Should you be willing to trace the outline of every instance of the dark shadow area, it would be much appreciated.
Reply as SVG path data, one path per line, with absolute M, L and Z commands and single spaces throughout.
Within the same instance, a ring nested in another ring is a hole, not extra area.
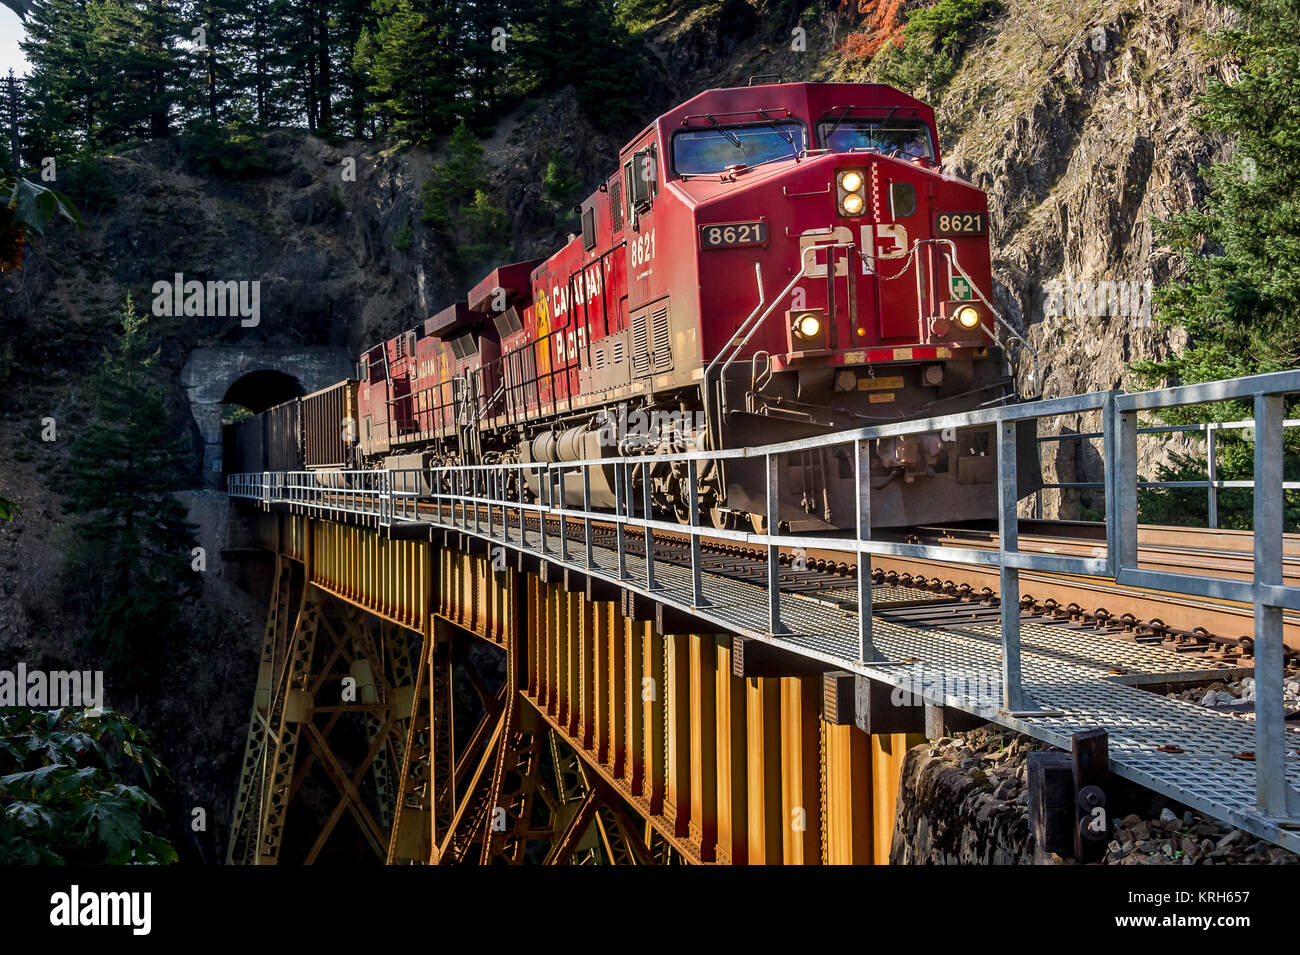
M 267 369 L 251 372 L 241 377 L 230 386 L 222 400 L 226 404 L 241 405 L 256 414 L 303 394 L 303 390 L 296 378 L 283 372 Z

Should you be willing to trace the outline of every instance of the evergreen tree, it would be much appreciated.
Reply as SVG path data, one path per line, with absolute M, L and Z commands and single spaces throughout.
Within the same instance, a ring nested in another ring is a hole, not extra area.
M 511 73 L 515 90 L 522 95 L 553 91 L 569 84 L 574 85 L 582 103 L 598 125 L 614 129 L 637 119 L 635 114 L 644 99 L 643 66 L 637 46 L 618 15 L 613 0 L 517 0 L 511 33 Z
M 1229 0 L 1241 19 L 1210 39 L 1217 52 L 1234 56 L 1242 63 L 1239 76 L 1229 83 L 1212 79 L 1200 103 L 1198 121 L 1206 133 L 1233 141 L 1233 156 L 1206 171 L 1210 190 L 1200 209 L 1174 216 L 1157 231 L 1187 266 L 1184 280 L 1157 292 L 1157 321 L 1186 328 L 1191 340 L 1182 351 L 1162 361 L 1136 363 L 1136 378 L 1150 386 L 1164 382 L 1193 383 L 1293 368 L 1300 364 L 1300 329 L 1294 319 L 1300 307 L 1300 103 L 1295 94 L 1295 77 L 1300 74 L 1300 10 L 1292 0 Z M 1199 519 L 1207 509 L 1203 492 L 1147 494 L 1143 519 Z M 1220 478 L 1249 478 L 1253 465 L 1253 446 L 1239 433 L 1224 432 L 1220 440 Z M 1249 403 L 1235 402 L 1209 408 L 1176 409 L 1163 415 L 1169 421 L 1242 419 L 1254 415 Z M 1250 520 L 1249 492 L 1226 493 L 1225 523 L 1246 526 Z M 1203 466 L 1186 462 L 1165 476 L 1205 477 Z M 1295 480 L 1297 441 L 1288 437 L 1287 479 Z M 1290 503 L 1287 527 L 1294 526 L 1300 510 Z
M 359 51 L 357 65 L 368 72 L 371 79 L 372 108 L 385 127 L 400 137 L 426 144 L 437 134 L 452 128 L 457 114 L 457 75 L 454 51 L 454 7 L 440 0 L 375 0 L 376 26 Z
M 65 507 L 76 518 L 70 564 L 89 607 L 87 648 L 120 685 L 143 686 L 156 677 L 162 652 L 181 631 L 177 620 L 184 601 L 196 592 L 196 573 L 191 567 L 194 530 L 174 492 L 187 485 L 188 442 L 171 434 L 167 422 L 166 391 L 145 317 L 137 314 L 129 297 L 122 312 L 121 332 L 114 348 L 106 351 L 89 387 L 90 418 L 71 450 Z
M 183 37 L 187 31 L 195 46 L 192 57 L 198 80 L 193 83 L 188 107 L 191 112 L 199 114 L 209 123 L 220 123 L 235 119 L 252 119 L 251 113 L 245 108 L 241 110 L 244 48 L 243 42 L 248 30 L 248 4 L 242 0 L 198 0 L 187 8 L 188 18 L 182 28 Z
M 25 115 L 24 159 L 32 166 L 45 156 L 68 156 L 95 143 L 97 127 L 97 108 L 103 90 L 95 74 L 95 63 L 90 53 L 91 27 L 87 0 L 39 0 L 26 21 L 26 33 L 19 45 L 31 65 L 24 87 Z
M 181 51 L 179 41 L 182 29 L 179 6 L 170 0 L 98 0 L 91 6 L 92 36 L 88 47 L 96 61 L 97 74 L 104 86 L 95 146 L 104 146 L 139 138 L 159 139 L 169 137 L 185 94 L 190 64 L 188 55 Z M 186 39 L 190 38 L 189 28 L 185 28 Z
M 489 186 L 488 169 L 482 144 L 463 120 L 453 132 L 448 144 L 446 160 L 434 167 L 422 190 L 423 208 L 422 218 L 453 250 L 453 264 L 463 280 L 477 279 L 477 270 L 499 263 L 509 252 L 508 217 L 504 210 L 491 205 L 487 192 Z
M 1300 99 L 1296 95 L 1296 77 L 1300 75 L 1300 7 L 1290 0 L 1229 0 L 1242 17 L 1236 25 L 1213 36 L 1216 49 L 1241 59 L 1241 75 L 1230 84 L 1212 78 L 1200 104 L 1199 123 L 1206 132 L 1234 141 L 1233 157 L 1208 170 L 1210 191 L 1201 208 L 1170 218 L 1160 233 L 1188 267 L 1185 280 L 1161 292 L 1157 319 L 1167 324 L 1184 326 L 1192 338 L 1188 347 L 1166 361 L 1145 366 L 1145 371 L 1187 383 L 1295 367 L 1300 361 L 1300 329 L 1294 320 L 1300 306 Z

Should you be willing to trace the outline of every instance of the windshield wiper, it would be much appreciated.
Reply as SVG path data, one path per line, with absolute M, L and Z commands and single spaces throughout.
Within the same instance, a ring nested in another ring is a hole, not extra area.
M 786 141 L 789 145 L 794 146 L 794 141 L 792 136 L 784 130 L 771 118 L 767 116 L 765 109 L 757 109 L 756 111 L 760 117 Z
M 823 144 L 829 148 L 830 141 L 837 128 L 852 111 L 856 107 L 850 106 L 841 107 L 844 112 L 835 120 L 831 127 L 823 138 Z
M 878 151 L 875 142 L 877 133 L 892 120 L 899 107 L 894 105 L 889 111 L 883 120 L 867 120 L 871 146 L 869 148 L 874 151 Z M 853 110 L 859 108 L 854 106 L 843 107 L 845 112 L 835 120 L 823 139 L 825 144 L 829 149 L 831 137 L 838 127 L 850 114 Z
M 737 135 L 720 124 L 712 114 L 706 114 L 706 118 L 710 121 L 714 128 L 723 133 L 732 144 L 736 148 L 743 152 L 744 148 Z
M 799 152 L 795 144 L 793 136 L 788 132 L 780 127 L 773 119 L 767 116 L 765 109 L 757 109 L 756 111 L 765 122 L 785 140 L 791 149 L 790 155 L 798 161 L 799 156 Z

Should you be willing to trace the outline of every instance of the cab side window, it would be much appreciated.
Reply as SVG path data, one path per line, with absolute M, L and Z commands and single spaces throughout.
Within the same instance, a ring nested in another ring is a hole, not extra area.
M 630 199 L 630 205 L 638 211 L 642 210 L 650 205 L 654 196 L 658 195 L 658 174 L 656 150 L 652 144 L 634 153 L 632 158 L 625 166 L 627 177 L 627 193 Z

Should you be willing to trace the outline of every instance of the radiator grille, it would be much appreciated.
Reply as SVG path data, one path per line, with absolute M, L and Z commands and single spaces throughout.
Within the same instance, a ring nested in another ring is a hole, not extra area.
M 655 311 L 652 316 L 653 338 L 653 358 L 655 371 L 663 371 L 672 368 L 671 341 L 669 326 L 668 309 L 664 307 Z
M 650 355 L 649 338 L 647 326 L 647 313 L 643 311 L 633 317 L 632 325 L 633 349 L 632 363 L 634 375 L 640 377 L 650 373 Z

